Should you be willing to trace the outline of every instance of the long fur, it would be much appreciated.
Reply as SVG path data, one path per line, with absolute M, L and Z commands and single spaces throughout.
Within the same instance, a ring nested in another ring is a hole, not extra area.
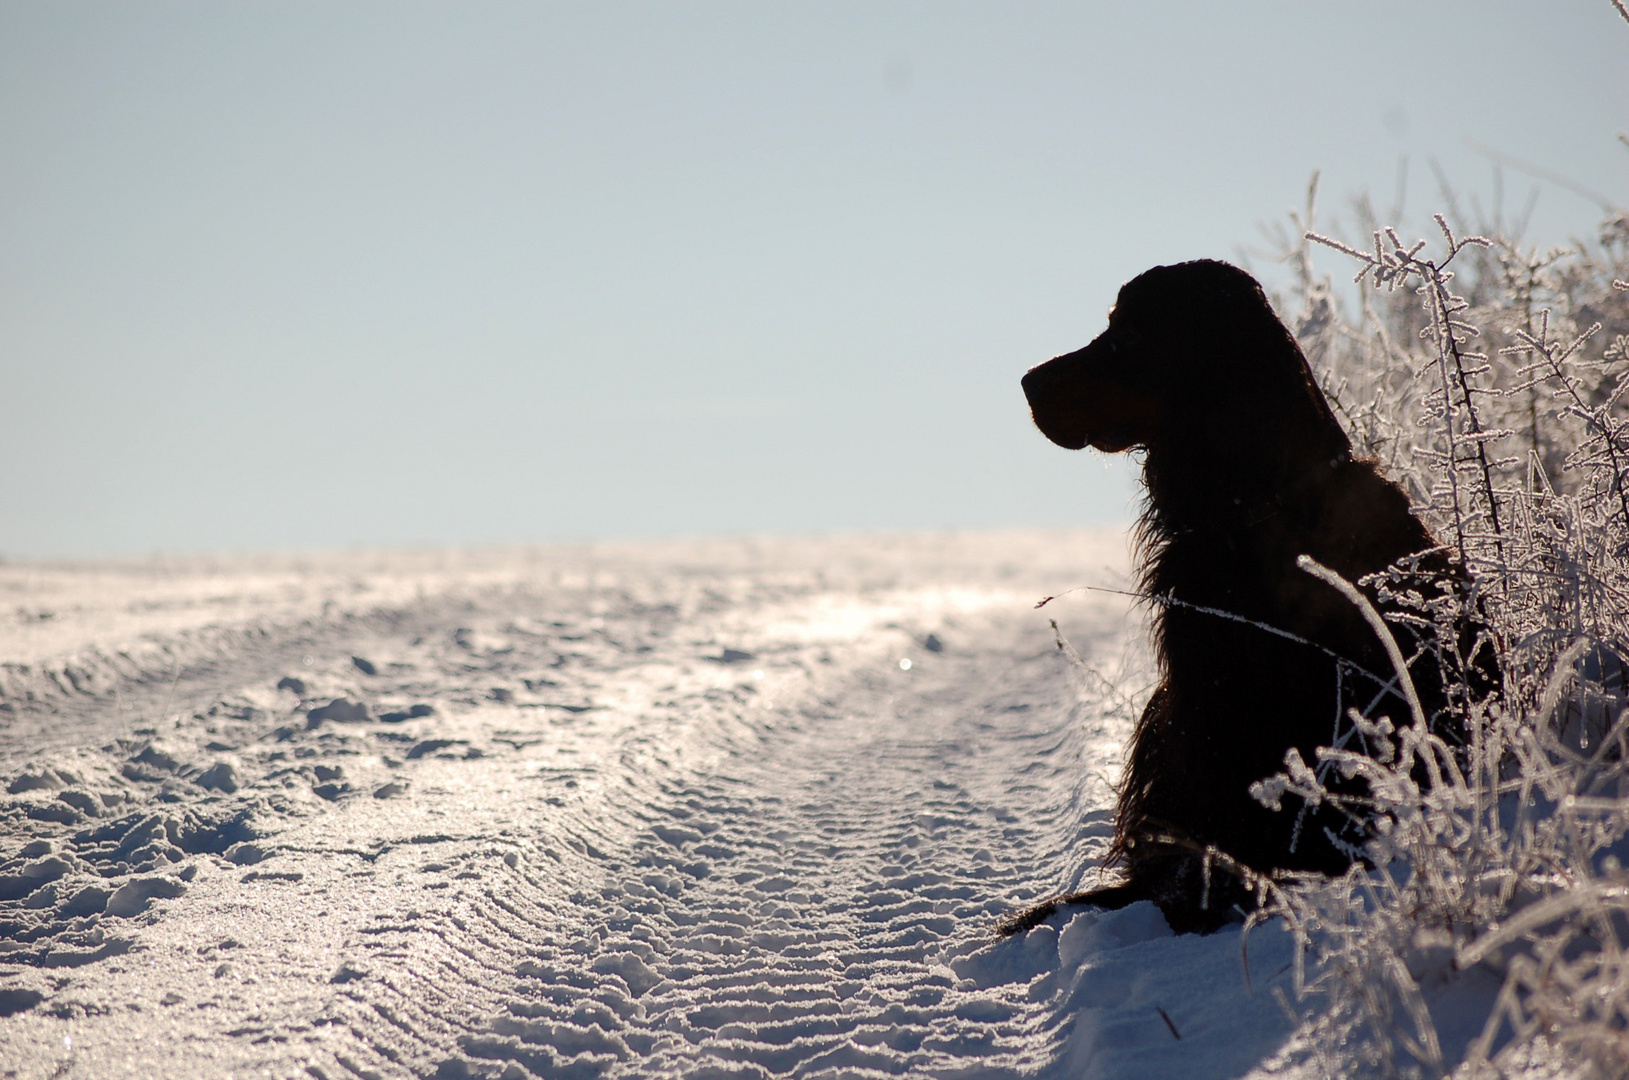
M 1460 635 L 1443 643 L 1423 623 L 1399 620 L 1393 625 L 1432 724 L 1450 743 L 1463 740 L 1453 686 L 1488 692 L 1498 674 L 1477 651 L 1478 632 L 1464 574 L 1410 510 L 1408 497 L 1369 461 L 1357 459 L 1296 344 L 1251 276 L 1225 262 L 1201 261 L 1151 269 L 1122 287 L 1107 330 L 1085 348 L 1027 373 L 1023 385 L 1038 427 L 1060 446 L 1142 451 L 1146 495 L 1137 531 L 1143 594 L 1153 602 L 1153 637 L 1162 677 L 1131 739 L 1108 862 L 1124 874 L 1120 884 L 1062 900 L 1116 906 L 1152 898 L 1176 930 L 1211 930 L 1248 902 L 1248 892 L 1224 872 L 1207 873 L 1202 852 L 1211 846 L 1253 871 L 1302 870 L 1336 873 L 1351 864 L 1365 824 L 1331 808 L 1268 810 L 1249 796 L 1250 785 L 1283 769 L 1287 749 L 1313 764 L 1317 747 L 1332 744 L 1350 707 L 1408 722 L 1383 646 L 1348 600 L 1295 565 L 1305 553 L 1353 582 L 1406 561 L 1421 595 L 1457 597 L 1465 616 Z M 1400 604 L 1367 584 L 1363 591 L 1391 618 L 1403 613 Z M 1038 908 L 1016 917 L 1008 931 L 1032 925 L 1046 913 Z

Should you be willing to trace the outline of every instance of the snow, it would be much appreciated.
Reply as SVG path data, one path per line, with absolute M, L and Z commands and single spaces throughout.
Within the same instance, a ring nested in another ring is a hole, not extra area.
M 1125 586 L 1125 535 L 1097 531 L 676 542 L 479 551 L 0 565 L 0 1076 L 664 1076 L 1207 1077 L 1320 1075 L 1277 997 L 1290 992 L 1293 949 L 1276 926 L 1177 938 L 1152 906 L 1066 913 L 1014 940 L 992 934 L 1000 914 L 1090 880 L 1108 834 L 1120 750 L 1147 684 L 1141 616 L 1115 593 L 1073 592 L 1036 611 L 1037 599 L 1081 585 Z M 1081 671 L 1055 645 L 1052 617 L 1097 675 Z

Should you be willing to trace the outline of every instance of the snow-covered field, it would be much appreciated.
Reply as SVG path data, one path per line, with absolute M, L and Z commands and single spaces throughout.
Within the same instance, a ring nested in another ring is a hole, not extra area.
M 995 939 L 991 923 L 1010 908 L 1091 881 L 1111 820 L 1109 783 L 1147 682 L 1141 615 L 1115 594 L 1079 591 L 1035 611 L 1040 597 L 1082 585 L 1124 585 L 1127 541 L 1121 532 L 1025 533 L 576 546 L 514 550 L 0 566 L 0 1077 L 912 1076 L 1207 1077 L 1313 1074 L 1273 991 L 1289 991 L 1291 947 L 1276 927 L 1174 938 L 1151 905 L 1061 917 L 1020 939 Z M 1057 650 L 1049 616 L 1107 681 Z

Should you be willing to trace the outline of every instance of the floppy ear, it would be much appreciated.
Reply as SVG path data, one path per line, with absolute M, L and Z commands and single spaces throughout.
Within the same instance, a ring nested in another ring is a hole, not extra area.
M 1229 274 L 1214 276 L 1183 308 L 1198 337 L 1180 379 L 1187 385 L 1174 392 L 1172 408 L 1183 415 L 1171 423 L 1178 435 L 1203 440 L 1215 437 L 1219 425 L 1242 450 L 1264 457 L 1285 453 L 1334 458 L 1350 454 L 1350 443 L 1330 407 L 1298 343 L 1274 311 L 1258 283 L 1242 271 L 1227 266 Z
M 1305 418 L 1311 426 L 1340 433 L 1341 429 L 1302 350 L 1289 329 L 1272 308 L 1259 284 L 1246 277 L 1247 289 L 1236 289 L 1237 295 L 1229 297 L 1229 334 L 1232 339 L 1253 349 L 1251 382 L 1260 381 L 1271 386 L 1271 397 L 1264 393 L 1263 399 L 1277 402 L 1279 408 Z

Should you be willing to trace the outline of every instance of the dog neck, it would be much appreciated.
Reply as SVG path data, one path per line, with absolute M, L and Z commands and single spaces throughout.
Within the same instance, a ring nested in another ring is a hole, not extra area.
M 1241 423 L 1234 417 L 1223 423 L 1206 424 L 1199 420 L 1183 426 L 1169 438 L 1149 443 L 1144 454 L 1144 480 L 1147 490 L 1143 532 L 1152 538 L 1231 533 L 1302 503 L 1310 493 L 1326 487 L 1332 474 L 1353 462 L 1351 444 L 1332 416 L 1309 412 L 1299 416 L 1260 417 L 1256 423 Z

